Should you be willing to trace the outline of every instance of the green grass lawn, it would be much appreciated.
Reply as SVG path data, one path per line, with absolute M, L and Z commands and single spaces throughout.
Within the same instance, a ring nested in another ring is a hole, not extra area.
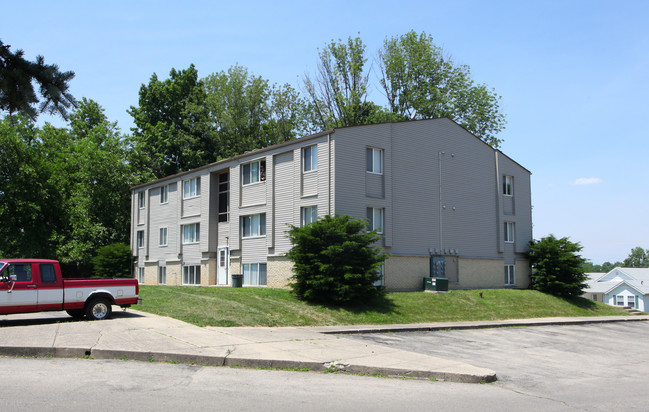
M 368 304 L 344 308 L 306 303 L 296 299 L 289 290 L 264 288 L 179 287 L 142 285 L 139 291 L 144 303 L 137 310 L 171 317 L 200 326 L 314 326 L 368 324 L 393 324 L 450 321 L 490 320 L 566 316 L 593 316 L 628 315 L 623 311 L 611 306 L 581 298 L 574 301 L 566 301 L 537 291 L 502 289 L 453 291 L 449 293 L 436 294 L 423 292 L 393 293 L 386 294 L 384 298 Z

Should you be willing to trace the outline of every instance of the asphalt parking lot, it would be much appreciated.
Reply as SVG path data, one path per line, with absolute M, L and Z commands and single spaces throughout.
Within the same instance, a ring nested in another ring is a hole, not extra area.
M 391 333 L 352 335 L 347 337 L 391 346 L 395 345 L 401 349 L 468 362 L 476 366 L 495 370 L 498 377 L 497 385 L 520 393 L 558 401 L 573 408 L 591 410 L 607 410 L 616 409 L 645 410 L 649 408 L 649 400 L 646 391 L 646 373 L 649 363 L 649 322 L 633 322 L 629 323 L 593 324 L 574 326 L 547 326 L 428 332 Z

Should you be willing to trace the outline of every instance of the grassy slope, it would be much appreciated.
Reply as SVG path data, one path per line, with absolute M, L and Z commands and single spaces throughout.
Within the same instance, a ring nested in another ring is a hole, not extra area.
M 627 315 L 619 309 L 585 299 L 570 302 L 530 290 L 507 290 L 503 289 L 487 290 L 454 291 L 446 294 L 435 294 L 420 292 L 387 294 L 383 300 L 366 305 L 350 308 L 341 308 L 310 304 L 299 301 L 287 290 L 263 288 L 228 288 L 141 286 L 140 293 L 144 304 L 136 309 L 148 312 L 171 317 L 201 326 L 315 326 L 353 324 L 390 324 L 447 321 L 486 320 L 565 316 L 592 316 Z M 483 299 L 478 295 L 483 292 Z

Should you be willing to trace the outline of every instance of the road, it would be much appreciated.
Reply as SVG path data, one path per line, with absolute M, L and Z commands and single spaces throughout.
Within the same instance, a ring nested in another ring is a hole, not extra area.
M 232 410 L 249 411 L 319 411 L 323 410 L 346 411 L 372 410 L 377 411 L 401 411 L 433 410 L 456 411 L 490 410 L 497 411 L 518 410 L 561 411 L 572 410 L 561 403 L 523 395 L 488 384 L 468 384 L 334 374 L 242 369 L 222 367 L 209 367 L 129 361 L 113 361 L 78 359 L 54 359 L 0 358 L 0 396 L 3 412 L 35 410 L 42 411 L 111 411 L 121 410 L 154 411 Z
M 489 368 L 497 372 L 498 380 L 494 385 L 520 394 L 552 401 L 580 410 L 649 410 L 649 396 L 646 391 L 646 372 L 649 368 L 649 322 L 631 322 L 592 325 L 564 326 L 524 327 L 455 331 L 351 335 L 347 337 L 398 347 L 402 349 L 466 362 L 476 366 Z

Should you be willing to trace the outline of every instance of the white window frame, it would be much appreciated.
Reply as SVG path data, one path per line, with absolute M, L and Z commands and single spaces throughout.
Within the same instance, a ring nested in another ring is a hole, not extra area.
M 183 181 L 183 199 L 185 200 L 195 198 L 200 196 L 201 192 L 201 177 L 200 176 L 192 178 Z
M 513 222 L 505 222 L 504 225 L 504 242 L 507 243 L 514 243 L 515 241 L 515 223 Z
M 142 230 L 138 230 L 136 236 L 137 247 L 140 248 L 144 248 L 144 231 Z
M 159 230 L 159 246 L 168 246 L 168 228 L 166 227 L 160 227 Z
M 384 234 L 385 218 L 385 208 L 369 207 L 367 208 L 368 230 L 372 231 L 376 229 L 378 234 Z
M 159 266 L 158 269 L 158 284 L 165 285 L 166 283 L 166 266 Z
M 138 193 L 138 205 L 139 209 L 144 209 L 145 207 L 146 201 L 145 194 L 146 192 L 144 191 L 142 191 Z
M 504 277 L 505 282 L 505 286 L 513 286 L 516 284 L 515 273 L 515 265 L 511 264 L 513 265 L 505 265 L 504 268 L 505 274 L 504 272 L 505 278 Z
M 244 216 L 241 217 L 241 229 L 242 239 L 251 238 L 266 237 L 266 216 L 265 212 L 260 214 L 256 214 Z
M 267 263 L 248 263 L 242 265 L 243 277 L 243 285 L 250 286 L 267 286 Z
M 183 285 L 200 285 L 201 281 L 201 269 L 200 265 L 183 265 L 182 282 Z
M 383 174 L 384 154 L 384 150 L 382 149 L 371 147 L 367 147 L 366 152 L 366 172 L 368 173 L 381 175 Z
M 194 244 L 198 244 L 200 241 L 200 223 L 193 223 L 189 224 L 182 225 L 182 245 Z
M 252 162 L 246 163 L 241 165 L 241 171 L 242 179 L 241 177 L 242 186 L 246 186 L 260 183 L 265 182 L 266 178 L 266 163 L 265 159 L 259 159 Z
M 634 309 L 636 308 L 636 302 L 635 295 L 631 295 L 627 296 L 627 306 L 629 306 Z
M 615 295 L 615 305 L 618 306 L 624 306 L 624 295 Z
M 503 178 L 503 194 L 506 196 L 513 196 L 513 176 L 508 175 L 504 175 Z
M 305 207 L 301 207 L 301 225 L 302 227 L 306 225 L 314 222 L 317 221 L 318 215 L 317 206 L 309 206 Z
M 145 278 L 145 272 L 144 267 L 138 267 L 138 283 L 143 284 L 144 284 Z
M 160 191 L 160 204 L 167 204 L 168 202 L 168 192 L 169 186 L 167 185 L 163 185 L 165 186 L 161 186 Z
M 302 148 L 302 169 L 303 173 L 313 172 L 318 170 L 318 158 L 317 143 L 316 145 L 312 145 Z

